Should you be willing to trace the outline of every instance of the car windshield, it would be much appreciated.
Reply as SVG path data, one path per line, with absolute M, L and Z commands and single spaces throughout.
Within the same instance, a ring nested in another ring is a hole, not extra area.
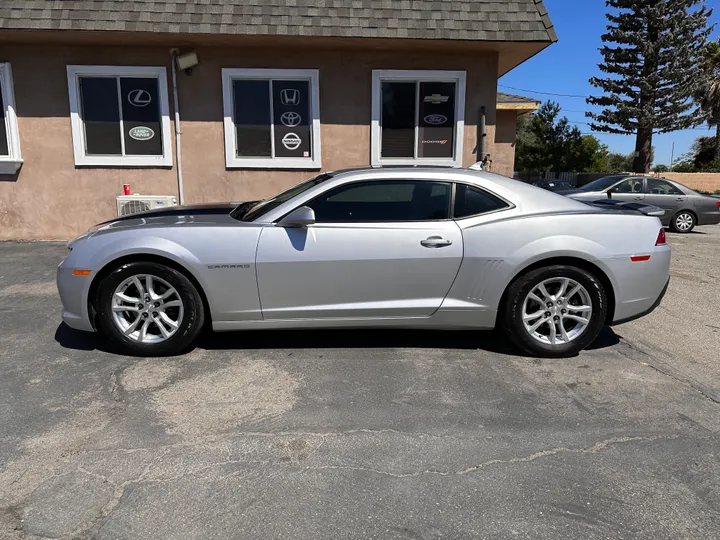
M 580 190 L 587 191 L 602 191 L 610 187 L 628 176 L 618 175 L 616 176 L 610 176 L 601 178 L 587 184 L 579 188 Z
M 231 214 L 232 217 L 241 221 L 253 221 L 264 214 L 317 185 L 331 178 L 333 174 L 324 173 L 316 177 L 310 179 L 293 187 L 286 191 L 279 194 L 272 198 L 260 201 L 253 204 L 244 203 L 237 207 Z

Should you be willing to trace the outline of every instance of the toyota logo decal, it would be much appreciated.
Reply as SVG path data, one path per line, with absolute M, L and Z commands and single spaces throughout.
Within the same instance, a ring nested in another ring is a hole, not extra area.
M 288 111 L 282 114 L 280 118 L 282 124 L 288 127 L 293 127 L 297 126 L 301 123 L 302 119 L 301 115 L 295 112 Z
M 432 114 L 425 116 L 424 120 L 426 124 L 435 125 L 441 125 L 447 122 L 447 117 L 443 115 L 439 114 Z
M 285 148 L 291 151 L 296 150 L 300 146 L 302 142 L 300 138 L 297 134 L 290 132 L 285 135 L 282 139 L 282 143 Z

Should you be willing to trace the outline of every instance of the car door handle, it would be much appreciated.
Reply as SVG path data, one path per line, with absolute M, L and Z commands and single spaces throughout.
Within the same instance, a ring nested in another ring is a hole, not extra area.
M 681 202 L 685 200 L 685 198 L 683 197 L 678 197 L 677 196 L 676 201 Z
M 638 201 L 642 201 L 643 199 L 643 197 L 635 197 L 634 200 Z
M 444 247 L 452 244 L 452 240 L 444 239 L 440 236 L 432 236 L 420 242 L 422 246 L 430 248 Z

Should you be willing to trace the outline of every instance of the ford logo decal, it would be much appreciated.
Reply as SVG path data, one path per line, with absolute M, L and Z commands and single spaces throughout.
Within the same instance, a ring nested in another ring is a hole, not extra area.
M 425 123 L 432 125 L 441 125 L 447 122 L 447 117 L 443 115 L 439 114 L 433 114 L 427 115 L 424 119 Z

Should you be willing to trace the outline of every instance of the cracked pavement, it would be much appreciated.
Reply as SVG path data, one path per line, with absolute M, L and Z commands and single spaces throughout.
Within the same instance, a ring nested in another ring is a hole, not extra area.
M 720 528 L 720 320 L 719 227 L 702 227 L 697 235 L 668 235 L 674 249 L 673 278 L 666 300 L 652 316 L 606 331 L 591 349 L 572 359 L 542 360 L 522 357 L 497 333 L 381 331 L 248 332 L 206 336 L 195 351 L 177 358 L 145 359 L 116 355 L 97 336 L 75 332 L 58 323 L 60 306 L 54 284 L 54 270 L 65 252 L 64 244 L 0 242 L 0 538 L 197 539 L 227 538 L 390 539 L 551 538 L 555 539 L 712 538 Z

